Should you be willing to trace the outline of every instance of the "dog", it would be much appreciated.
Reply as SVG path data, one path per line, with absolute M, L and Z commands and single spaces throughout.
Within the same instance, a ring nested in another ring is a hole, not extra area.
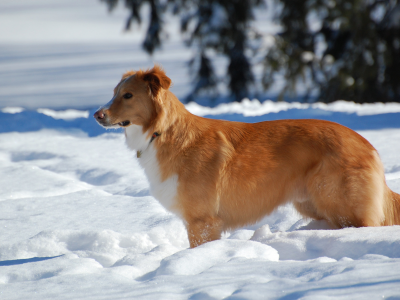
M 115 88 L 112 100 L 97 111 L 94 116 L 98 123 L 106 128 L 123 126 L 128 147 L 136 151 L 139 163 L 143 167 L 150 184 L 150 192 L 165 208 L 179 216 L 185 223 L 191 248 L 220 238 L 222 232 L 255 223 L 285 203 L 291 202 L 302 216 L 318 220 L 324 219 L 333 228 L 395 225 L 400 223 L 400 195 L 390 190 L 386 184 L 383 165 L 376 150 L 367 140 L 351 129 L 333 122 L 312 119 L 267 121 L 256 123 L 247 123 L 208 119 L 191 114 L 169 89 L 171 80 L 160 66 L 155 65 L 152 69 L 126 72 Z

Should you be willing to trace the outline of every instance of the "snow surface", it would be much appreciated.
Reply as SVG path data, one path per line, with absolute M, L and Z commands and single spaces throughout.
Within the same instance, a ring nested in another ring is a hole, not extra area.
M 180 20 L 167 15 L 165 24 L 164 33 L 168 38 L 164 40 L 161 51 L 156 51 L 152 57 L 142 51 L 142 43 L 147 27 L 147 19 L 145 14 L 142 25 L 132 24 L 132 30 L 128 32 L 123 31 L 129 12 L 120 4 L 112 13 L 108 13 L 106 5 L 98 0 L 42 0 L 38 1 L 24 0 L 1 0 L 0 8 L 0 107 L 9 107 L 22 106 L 26 108 L 44 108 L 61 109 L 74 108 L 87 109 L 107 103 L 112 97 L 112 91 L 123 73 L 129 70 L 148 69 L 156 63 L 161 64 L 173 81 L 171 89 L 181 100 L 185 99 L 193 88 L 191 84 L 195 78 L 195 73 L 188 68 L 188 62 L 198 50 L 184 46 L 180 33 Z M 276 26 L 271 22 L 272 10 L 257 12 L 260 16 L 256 27 L 270 37 L 271 32 L 276 31 Z M 226 78 L 226 65 L 228 61 L 222 57 L 217 57 L 215 61 L 215 73 L 222 79 Z M 277 84 L 270 92 L 275 95 L 279 93 L 283 83 Z M 218 103 L 221 99 L 206 99 L 202 103 Z M 221 94 L 227 94 L 226 86 L 220 85 Z M 261 66 L 258 66 L 255 71 L 256 76 L 260 76 Z
M 127 11 L 120 7 L 111 15 L 107 14 L 105 6 L 96 0 L 39 0 L 1 0 L 0 8 L 0 299 L 393 299 L 400 299 L 400 226 L 373 228 L 348 228 L 340 230 L 329 230 L 326 223 L 302 219 L 291 205 L 281 207 L 259 223 L 224 234 L 223 239 L 190 250 L 185 228 L 180 219 L 165 210 L 149 193 L 149 185 L 133 153 L 127 149 L 121 130 L 104 131 L 91 117 L 97 107 L 108 102 L 117 80 L 125 70 L 151 67 L 154 62 L 161 62 L 174 83 L 172 89 L 181 99 L 190 89 L 190 78 L 186 72 L 185 63 L 192 54 L 172 34 L 163 51 L 150 58 L 139 49 L 142 35 L 135 33 L 123 34 L 122 30 Z M 251 122 L 289 118 L 316 118 L 339 122 L 357 131 L 368 139 L 378 150 L 384 163 L 387 183 L 395 192 L 400 192 L 400 109 L 398 104 L 372 104 L 360 105 L 341 101 L 330 104 L 273 103 L 269 101 L 244 100 L 240 103 L 224 104 L 211 108 L 190 104 L 186 107 L 195 114 L 213 118 Z M 272 30 L 269 22 L 257 19 L 264 31 Z
M 98 0 L 42 0 L 38 1 L 24 0 L 1 0 L 0 5 L 0 95 L 0 107 L 13 106 L 21 106 L 29 108 L 90 108 L 108 102 L 112 96 L 112 90 L 124 72 L 133 69 L 147 69 L 159 62 L 174 79 L 173 91 L 180 97 L 186 96 L 191 89 L 190 84 L 191 78 L 187 74 L 187 63 L 193 53 L 182 44 L 179 34 L 171 34 L 163 46 L 163 51 L 157 51 L 153 57 L 142 51 L 141 45 L 147 25 L 145 19 L 141 26 L 133 25 L 132 30 L 126 33 L 123 29 L 129 13 L 121 4 L 112 13 L 108 13 L 106 5 Z M 166 33 L 179 33 L 179 19 L 171 19 L 175 22 L 167 22 Z
M 348 228 L 340 230 L 329 230 L 325 222 L 305 220 L 300 217 L 291 205 L 281 207 L 258 224 L 227 233 L 221 239 L 190 250 L 185 228 L 180 219 L 165 210 L 149 193 L 149 185 L 133 153 L 127 149 L 122 132 L 105 132 L 90 116 L 94 111 L 57 112 L 50 110 L 14 109 L 2 109 L 0 116 L 0 164 L 2 172 L 0 179 L 0 292 L 1 299 L 120 299 L 124 298 L 173 299 L 400 299 L 400 226 L 373 228 Z M 394 190 L 400 193 L 400 113 L 387 113 L 389 105 L 356 106 L 361 112 L 373 107 L 376 113 L 368 125 L 377 129 L 358 131 L 378 149 L 384 163 L 388 184 Z M 353 113 L 356 109 L 349 109 L 349 113 L 312 108 L 302 109 L 290 107 L 282 110 L 282 103 L 269 104 L 275 112 L 257 116 L 257 120 L 268 120 L 283 112 L 296 119 L 298 111 L 305 111 L 308 117 L 349 119 L 362 128 L 364 116 Z M 246 101 L 223 106 L 233 111 L 241 106 L 244 113 L 250 102 Z M 236 113 L 230 119 L 254 121 L 254 117 Z M 218 118 L 219 106 L 212 110 L 195 106 Z M 390 120 L 386 127 L 382 125 L 382 118 Z M 340 107 L 340 102 L 327 107 Z M 398 122 L 395 127 L 391 122 L 392 118 Z M 344 103 L 340 111 L 351 104 Z

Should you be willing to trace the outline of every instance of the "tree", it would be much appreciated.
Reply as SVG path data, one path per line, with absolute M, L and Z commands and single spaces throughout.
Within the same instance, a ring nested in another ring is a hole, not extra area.
M 265 70 L 263 79 L 264 87 L 268 88 L 273 81 L 274 74 L 281 72 L 285 75 L 286 83 L 281 95 L 294 90 L 299 83 L 307 85 L 306 99 L 311 91 L 317 91 L 319 101 L 330 102 L 339 99 L 351 100 L 357 102 L 388 102 L 393 101 L 400 102 L 400 6 L 397 0 L 309 0 L 303 1 L 281 0 L 282 10 L 279 18 L 283 28 L 282 32 L 275 37 L 275 43 L 266 56 L 265 61 Z
M 141 10 L 144 4 L 148 4 L 150 8 L 150 17 L 149 26 L 142 46 L 147 53 L 152 54 L 161 44 L 160 36 L 162 31 L 162 15 L 169 10 L 174 14 L 180 16 L 181 24 L 181 31 L 187 37 L 185 41 L 188 46 L 196 45 L 197 53 L 189 63 L 196 75 L 192 94 L 196 95 L 216 88 L 219 79 L 216 77 L 210 57 L 210 53 L 222 54 L 229 58 L 227 73 L 229 80 L 228 85 L 234 99 L 238 101 L 249 94 L 249 87 L 255 81 L 247 53 L 251 48 L 249 41 L 249 35 L 259 38 L 250 24 L 254 17 L 253 8 L 264 6 L 262 0 L 170 0 L 163 2 L 156 0 L 125 0 L 125 6 L 131 11 L 126 25 L 126 29 L 130 28 L 132 22 L 142 23 Z M 116 7 L 118 0 L 101 0 L 107 4 L 110 12 Z
M 264 69 L 262 79 L 263 87 L 267 90 L 275 83 L 277 75 L 284 75 L 285 84 L 280 94 L 282 99 L 289 94 L 296 94 L 300 86 L 305 87 L 304 99 L 310 100 L 314 94 L 319 101 L 329 102 L 339 99 L 352 100 L 358 102 L 384 102 L 395 101 L 400 102 L 400 5 L 398 0 L 274 0 L 281 10 L 276 20 L 282 27 L 282 31 L 275 35 L 273 45 L 267 50 L 263 47 L 259 47 L 262 36 L 252 25 L 255 9 L 266 7 L 263 0 L 182 0 L 124 0 L 126 6 L 131 12 L 126 25 L 127 30 L 133 22 L 141 23 L 141 9 L 146 2 L 150 8 L 149 26 L 143 44 L 144 50 L 151 54 L 161 45 L 162 39 L 163 16 L 168 10 L 179 16 L 181 21 L 181 30 L 185 37 L 187 45 L 196 47 L 197 53 L 189 63 L 196 75 L 192 94 L 196 95 L 214 89 L 220 80 L 215 74 L 210 54 L 221 54 L 227 57 L 229 61 L 227 69 L 228 86 L 235 100 L 239 101 L 250 94 L 250 89 L 255 82 L 250 56 L 252 54 L 264 57 L 263 61 Z M 103 0 L 111 11 L 119 0 Z

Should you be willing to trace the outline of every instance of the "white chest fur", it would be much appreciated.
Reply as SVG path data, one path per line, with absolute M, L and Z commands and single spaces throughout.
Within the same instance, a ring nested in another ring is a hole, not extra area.
M 150 184 L 150 194 L 154 197 L 167 209 L 172 212 L 179 215 L 180 213 L 177 207 L 177 200 L 176 198 L 177 194 L 178 176 L 176 175 L 171 176 L 165 180 L 161 182 L 161 170 L 156 155 L 156 150 L 154 147 L 153 143 L 150 143 L 150 137 L 147 139 L 147 133 L 143 134 L 141 126 L 136 125 L 132 125 L 126 128 L 126 139 L 128 147 L 133 150 L 141 151 L 141 155 L 138 159 L 140 164 L 144 169 L 145 173 Z

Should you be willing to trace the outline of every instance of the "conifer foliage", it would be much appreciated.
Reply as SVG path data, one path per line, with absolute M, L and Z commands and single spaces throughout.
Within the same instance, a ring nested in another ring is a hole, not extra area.
M 164 2 L 157 0 L 124 0 L 125 6 L 131 11 L 127 22 L 126 29 L 130 28 L 132 22 L 142 23 L 141 11 L 144 5 L 150 5 L 150 20 L 147 32 L 142 47 L 151 55 L 161 44 L 163 17 L 167 11 L 179 16 L 181 21 L 181 31 L 188 46 L 194 46 L 197 50 L 195 55 L 189 64 L 196 75 L 192 95 L 197 95 L 215 90 L 220 79 L 215 74 L 210 55 L 221 54 L 228 58 L 227 76 L 229 79 L 227 83 L 234 99 L 239 101 L 250 93 L 249 89 L 254 80 L 251 64 L 246 53 L 249 49 L 249 34 L 253 34 L 254 30 L 250 26 L 253 15 L 253 9 L 263 5 L 262 0 L 169 0 Z M 118 0 L 101 0 L 107 4 L 110 12 L 116 7 Z
M 143 6 L 147 5 L 150 13 L 148 27 L 143 44 L 144 50 L 151 54 L 162 45 L 163 36 L 163 28 L 166 12 L 179 16 L 181 23 L 181 31 L 187 45 L 196 48 L 196 54 L 190 62 L 191 73 L 196 74 L 192 96 L 215 91 L 217 86 L 221 81 L 227 85 L 235 100 L 241 100 L 244 96 L 254 95 L 255 79 L 253 69 L 258 60 L 252 59 L 251 55 L 262 57 L 261 63 L 264 67 L 262 75 L 262 85 L 266 91 L 276 83 L 276 79 L 283 75 L 285 83 L 280 94 L 281 98 L 303 91 L 304 99 L 315 99 L 326 102 L 342 99 L 358 102 L 400 102 L 400 0 L 273 0 L 278 12 L 276 22 L 281 24 L 281 29 L 274 37 L 274 42 L 267 48 L 262 46 L 263 36 L 253 25 L 254 10 L 259 8 L 268 9 L 263 0 L 120 0 L 131 11 L 125 27 L 129 29 L 132 22 L 142 23 Z M 212 55 L 224 55 L 228 60 L 226 75 L 227 81 L 217 77 L 214 71 Z M 107 4 L 110 11 L 114 9 L 119 0 L 101 0 Z
M 273 82 L 273 76 L 277 73 L 284 74 L 286 81 L 285 87 L 282 91 L 281 96 L 288 92 L 292 91 L 300 84 L 306 85 L 309 93 L 316 92 L 320 101 L 329 102 L 341 99 L 350 100 L 361 103 L 366 102 L 400 102 L 400 2 L 391 0 L 307 0 L 303 1 L 281 0 L 282 8 L 279 20 L 283 28 L 281 32 L 275 36 L 274 46 L 270 49 L 265 58 L 265 70 L 263 79 L 264 87 L 268 88 Z

